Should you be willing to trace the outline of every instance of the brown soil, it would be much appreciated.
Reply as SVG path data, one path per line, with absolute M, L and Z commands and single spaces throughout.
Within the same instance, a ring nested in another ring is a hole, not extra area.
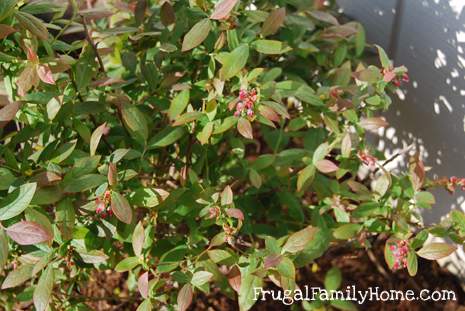
M 408 275 L 407 271 L 390 272 L 384 262 L 383 251 L 383 243 L 381 242 L 373 248 L 371 259 L 365 250 L 355 250 L 347 247 L 334 247 L 327 251 L 325 255 L 317 260 L 318 269 L 315 273 L 311 271 L 311 266 L 298 270 L 297 283 L 301 286 L 305 285 L 323 287 L 324 274 L 332 267 L 337 267 L 342 270 L 343 278 L 342 288 L 354 285 L 360 290 L 378 286 L 382 290 L 388 290 L 393 289 L 405 291 L 410 289 L 418 293 L 421 289 L 438 290 L 453 290 L 456 294 L 457 301 L 441 301 L 437 302 L 427 301 L 397 301 L 391 302 L 371 301 L 359 306 L 359 310 L 398 310 L 403 311 L 430 310 L 465 311 L 465 293 L 462 287 L 464 283 L 455 276 L 434 262 L 420 259 L 419 263 L 418 274 L 413 278 Z M 83 290 L 82 294 L 95 300 L 86 302 L 92 308 L 96 310 L 135 310 L 140 301 L 138 293 L 130 298 L 125 282 L 127 275 L 108 271 L 95 274 L 90 282 Z M 216 290 L 212 290 L 211 295 L 196 294 L 193 304 L 189 310 L 194 311 L 214 310 L 221 311 L 238 310 L 237 302 L 226 297 Z M 268 300 L 263 302 L 259 301 L 251 310 L 262 311 L 275 310 L 284 311 L 292 309 L 280 302 Z M 270 289 L 280 290 L 278 288 L 270 286 Z

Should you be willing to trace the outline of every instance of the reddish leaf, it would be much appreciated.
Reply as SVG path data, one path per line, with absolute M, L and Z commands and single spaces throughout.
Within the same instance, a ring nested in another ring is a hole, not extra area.
M 273 254 L 275 255 L 270 255 L 264 258 L 264 268 L 267 269 L 272 267 L 276 267 L 281 261 L 282 260 L 282 256 L 278 254 Z
M 329 13 L 322 11 L 311 11 L 313 12 L 309 12 L 309 15 L 316 19 L 320 21 L 334 25 L 339 25 L 338 21 L 337 20 L 334 16 Z
M 173 7 L 169 2 L 165 2 L 161 7 L 160 14 L 161 21 L 164 26 L 168 26 L 174 23 L 175 21 L 175 13 Z
M 17 243 L 21 245 L 30 245 L 39 243 L 47 241 L 52 239 L 52 236 L 48 232 L 48 231 L 38 224 L 34 222 L 28 221 L 21 221 L 5 229 L 9 237 Z
M 17 31 L 16 30 L 16 29 L 10 26 L 2 24 L 0 24 L 0 40 L 5 38 L 11 34 Z
M 49 66 L 47 65 L 39 65 L 37 68 L 37 73 L 40 79 L 41 80 L 45 83 L 53 85 L 55 84 L 55 80 L 54 79 L 51 71 Z
M 196 23 L 184 37 L 182 45 L 182 52 L 190 50 L 196 47 L 202 43 L 207 37 L 210 31 L 211 27 L 211 23 L 209 19 L 205 18 Z
M 308 243 L 312 240 L 314 239 L 315 235 L 318 231 L 319 229 L 315 227 L 309 226 L 299 231 L 292 234 L 288 239 L 283 247 L 283 252 L 296 253 L 303 250 Z
M 249 120 L 244 118 L 239 118 L 237 125 L 238 132 L 244 137 L 249 139 L 253 139 L 253 133 L 252 126 Z
M 185 284 L 181 289 L 179 292 L 177 297 L 178 311 L 186 311 L 192 302 L 193 296 L 193 291 L 191 285 L 187 284 Z
M 241 274 L 239 269 L 237 266 L 233 266 L 227 275 L 228 282 L 231 287 L 238 293 L 239 293 L 241 286 Z
M 0 122 L 7 122 L 12 120 L 15 118 L 16 114 L 19 109 L 19 104 L 18 102 L 14 102 L 5 106 L 1 109 L 0 110 Z
M 108 172 L 107 176 L 108 182 L 109 185 L 112 186 L 117 184 L 117 171 L 116 164 L 114 163 L 109 163 Z
M 139 277 L 138 282 L 138 289 L 140 293 L 143 298 L 147 298 L 148 296 L 148 276 L 148 272 L 145 272 Z
M 210 17 L 210 19 L 219 20 L 223 19 L 227 19 L 235 5 L 237 4 L 238 0 L 223 0 L 217 4 L 214 11 Z
M 334 172 L 338 170 L 338 166 L 331 161 L 329 160 L 324 159 L 319 161 L 315 164 L 316 168 L 322 173 L 330 173 Z
M 105 122 L 95 129 L 92 134 L 90 140 L 90 154 L 91 156 L 95 155 L 98 146 L 102 136 L 109 133 L 109 128 Z
M 47 172 L 42 172 L 34 176 L 31 181 L 36 181 L 39 187 L 49 186 L 52 185 L 62 180 L 61 176 L 53 172 Z
M 243 212 L 239 209 L 235 208 L 230 208 L 226 210 L 227 215 L 234 218 L 238 219 L 242 221 L 244 220 L 244 216 Z
M 28 63 L 25 68 L 21 73 L 16 82 L 18 89 L 18 93 L 20 96 L 24 96 L 33 86 L 37 86 L 39 83 L 39 75 L 38 77 L 37 71 L 34 64 L 30 63 Z
M 263 36 L 266 36 L 275 34 L 283 24 L 286 16 L 286 9 L 284 8 L 280 8 L 273 11 L 269 14 L 262 27 L 261 32 Z
M 116 217 L 121 221 L 125 223 L 130 224 L 132 221 L 132 210 L 126 198 L 117 192 L 113 191 L 111 194 L 111 208 Z
M 267 106 L 261 105 L 259 107 L 260 114 L 267 119 L 271 121 L 278 122 L 279 122 L 280 119 L 277 113 L 271 108 Z
M 384 117 L 372 117 L 370 118 L 362 118 L 360 121 L 360 126 L 365 129 L 371 131 L 375 131 L 381 128 L 387 127 L 389 125 Z
M 388 83 L 389 82 L 393 80 L 396 76 L 395 72 L 390 70 L 391 71 L 388 71 L 384 74 L 383 79 L 384 81 Z

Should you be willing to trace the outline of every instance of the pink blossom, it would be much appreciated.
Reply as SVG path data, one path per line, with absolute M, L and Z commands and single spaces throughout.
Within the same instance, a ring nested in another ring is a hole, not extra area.
M 407 258 L 409 249 L 408 248 L 407 242 L 404 240 L 400 240 L 389 246 L 390 249 L 394 257 L 393 271 L 394 270 L 399 270 L 407 267 Z

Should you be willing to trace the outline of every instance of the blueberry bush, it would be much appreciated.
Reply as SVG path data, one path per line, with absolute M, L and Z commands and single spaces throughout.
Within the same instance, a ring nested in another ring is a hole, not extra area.
M 393 272 L 406 268 L 411 275 L 417 274 L 418 256 L 434 260 L 450 255 L 465 239 L 465 214 L 455 210 L 441 223 L 427 228 L 422 224 L 420 211 L 436 204 L 430 188 L 445 187 L 452 192 L 458 187 L 465 187 L 465 178 L 428 179 L 420 153 L 413 154 L 403 172 L 391 172 L 383 165 L 391 161 L 369 145 L 366 135 L 389 124 L 380 114 L 392 104 L 389 95 L 409 79 L 405 66 L 395 67 L 381 47 L 366 44 L 363 25 L 337 17 L 333 1 L 305 0 L 220 0 L 129 0 L 68 2 L 46 1 L 0 0 L 0 129 L 0 306 L 11 311 L 20 303 L 33 305 L 36 310 L 89 310 L 80 292 L 95 271 L 125 272 L 127 287 L 139 303 L 138 310 L 186 310 L 200 292 L 207 294 L 214 289 L 237 301 L 241 311 L 253 307 L 254 288 L 271 282 L 282 289 L 296 289 L 296 271 L 324 254 L 332 245 L 341 244 L 369 250 L 375 238 L 387 236 L 384 259 Z M 367 64 L 363 51 L 379 55 L 375 65 Z M 431 236 L 443 237 L 448 243 L 429 242 Z M 339 303 L 338 308 L 353 309 L 354 305 Z

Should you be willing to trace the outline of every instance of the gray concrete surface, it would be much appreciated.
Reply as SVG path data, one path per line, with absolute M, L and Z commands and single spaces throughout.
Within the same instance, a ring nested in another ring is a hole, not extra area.
M 408 67 L 411 80 L 395 97 L 390 111 L 386 115 L 391 127 L 380 133 L 378 148 L 385 151 L 388 157 L 414 142 L 421 151 L 426 165 L 432 167 L 428 176 L 465 176 L 465 134 L 464 130 L 465 102 L 465 0 L 337 0 L 346 15 L 361 22 L 366 28 L 368 41 L 379 44 L 389 51 L 396 65 L 404 65 Z M 436 190 L 435 194 L 437 202 L 433 209 L 423 212 L 424 221 L 429 224 L 437 222 L 453 208 L 465 210 L 465 192 L 458 190 L 454 196 L 443 190 Z M 465 257 L 462 250 L 445 264 L 454 265 L 450 268 L 465 276 Z M 405 164 L 405 160 L 401 159 L 393 165 L 400 167 Z

